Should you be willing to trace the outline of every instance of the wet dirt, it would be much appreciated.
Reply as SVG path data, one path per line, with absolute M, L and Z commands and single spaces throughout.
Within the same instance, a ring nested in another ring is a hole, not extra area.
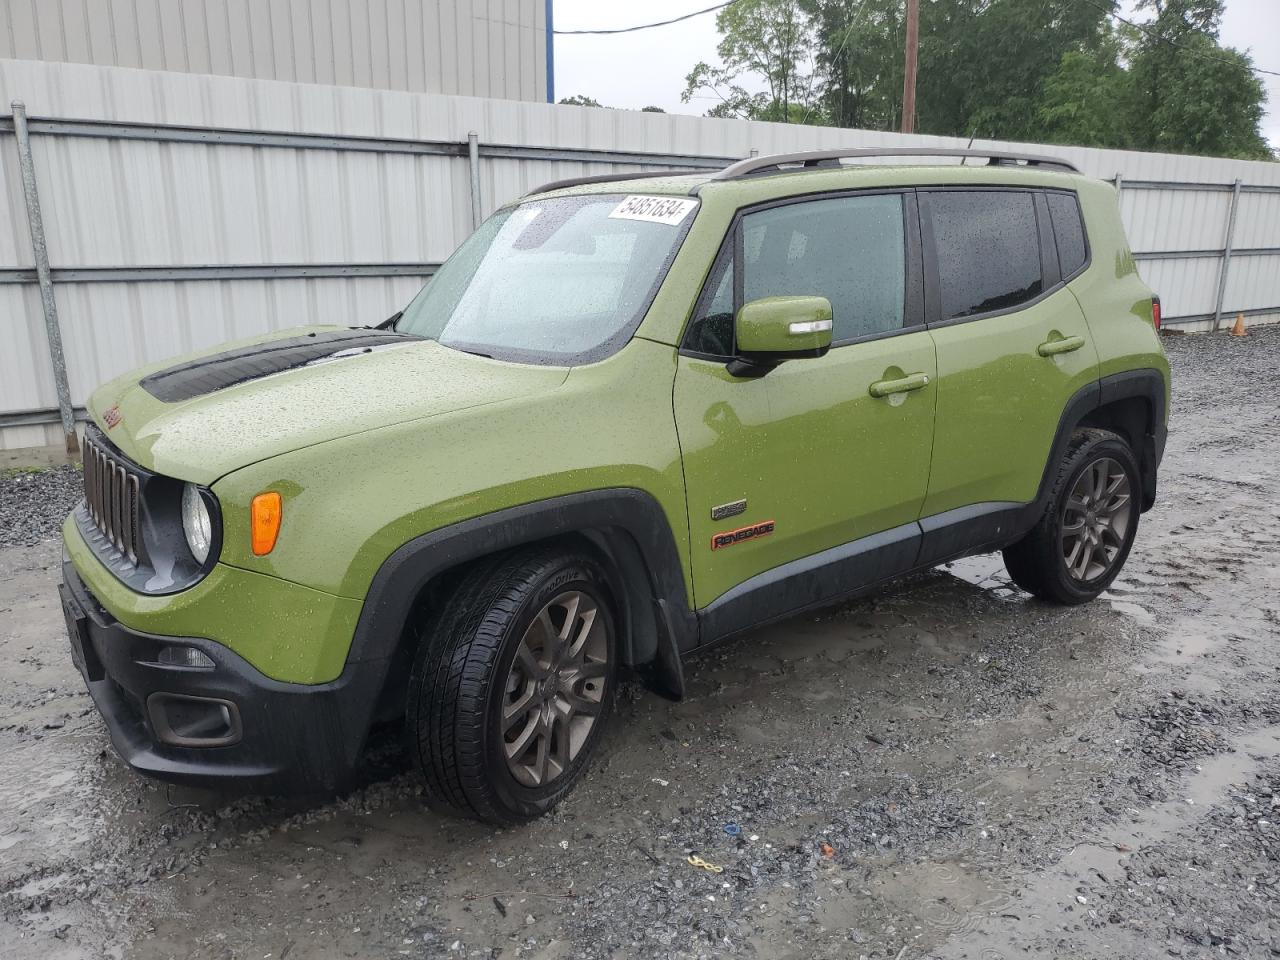
M 366 786 L 338 800 L 231 798 L 157 784 L 132 775 L 116 758 L 69 657 L 57 597 L 58 543 L 0 548 L 0 958 L 679 957 L 750 956 L 776 958 L 1261 957 L 1280 955 L 1280 699 L 1276 698 L 1280 620 L 1280 327 L 1246 337 L 1186 336 L 1167 340 L 1176 380 L 1173 421 L 1157 507 L 1145 516 L 1127 568 L 1103 600 L 1071 610 L 1034 602 L 1009 583 L 998 555 L 961 560 L 862 600 L 761 630 L 690 664 L 688 699 L 670 704 L 632 682 L 624 687 L 603 750 L 583 783 L 552 816 L 521 829 L 497 830 L 433 815 L 391 744 L 376 746 Z M 690 866 L 691 853 L 723 872 Z

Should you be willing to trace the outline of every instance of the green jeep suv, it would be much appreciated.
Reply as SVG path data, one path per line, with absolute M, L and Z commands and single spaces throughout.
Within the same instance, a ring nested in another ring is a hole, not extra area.
M 1159 340 L 1159 303 L 1134 269 L 1111 187 L 1050 158 L 951 151 L 983 163 L 843 163 L 876 151 L 833 151 L 747 159 L 716 173 L 617 176 L 552 183 L 501 209 L 470 237 L 401 313 L 376 327 L 305 326 L 151 366 L 105 384 L 93 394 L 83 447 L 85 499 L 66 521 L 62 596 L 75 658 L 120 755 L 139 772 L 172 781 L 280 792 L 344 790 L 375 725 L 398 724 L 434 804 L 494 823 L 521 822 L 548 810 L 574 785 L 599 741 L 622 670 L 639 669 L 659 691 L 680 696 L 685 657 L 719 640 L 967 554 L 1001 550 L 1014 581 L 1041 599 L 1073 605 L 1096 597 L 1116 576 L 1153 501 L 1166 432 L 1170 373 Z

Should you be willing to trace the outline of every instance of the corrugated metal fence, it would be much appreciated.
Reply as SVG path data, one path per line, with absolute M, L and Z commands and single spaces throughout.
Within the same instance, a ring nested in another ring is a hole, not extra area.
M 80 405 L 94 385 L 133 366 L 228 339 L 306 322 L 373 323 L 398 309 L 484 215 L 546 180 L 615 170 L 716 167 L 746 155 L 834 147 L 967 145 L 962 140 L 809 127 L 37 62 L 0 60 L 0 105 L 24 100 L 72 401 Z M 1280 319 L 1280 164 L 978 141 L 973 146 L 1052 153 L 1120 186 L 1122 212 L 1147 281 L 1162 294 L 1168 324 L 1202 327 L 1219 312 Z M 57 394 L 27 218 L 13 118 L 0 120 L 0 272 L 0 449 L 58 442 Z

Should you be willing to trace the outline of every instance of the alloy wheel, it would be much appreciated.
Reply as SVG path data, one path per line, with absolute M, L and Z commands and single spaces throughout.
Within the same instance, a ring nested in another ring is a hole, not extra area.
M 527 787 L 544 787 L 565 774 L 589 737 L 603 708 L 609 647 L 606 623 L 597 602 L 584 591 L 565 591 L 548 602 L 534 618 L 521 639 L 506 680 L 500 726 L 508 769 L 518 782 Z
M 1061 529 L 1061 544 L 1063 560 L 1070 575 L 1076 581 L 1092 581 L 1106 574 L 1122 552 L 1131 523 L 1133 506 L 1129 477 L 1120 463 L 1111 458 L 1100 458 L 1087 465 L 1078 477 L 1066 501 Z

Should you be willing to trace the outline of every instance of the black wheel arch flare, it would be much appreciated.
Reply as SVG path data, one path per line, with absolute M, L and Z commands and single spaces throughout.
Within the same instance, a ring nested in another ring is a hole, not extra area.
M 655 496 L 637 488 L 611 488 L 561 496 L 511 507 L 428 532 L 402 545 L 382 564 L 371 583 L 353 638 L 347 662 L 390 661 L 399 650 L 405 626 L 423 590 L 441 575 L 471 561 L 517 547 L 569 537 L 585 540 L 608 561 L 620 610 L 623 663 L 634 666 L 656 661 L 671 693 L 681 693 L 679 652 L 697 646 L 698 626 L 685 589 L 683 568 L 670 525 Z
M 1143 512 L 1149 509 L 1155 502 L 1157 473 L 1167 437 L 1165 381 L 1160 371 L 1152 368 L 1140 368 L 1106 376 L 1078 390 L 1064 408 L 1044 470 L 1036 498 L 1027 506 L 1024 518 L 1028 529 L 1037 521 L 1047 505 L 1057 467 L 1064 455 L 1073 432 L 1080 426 L 1100 426 L 1120 433 L 1132 444 L 1141 472 Z

